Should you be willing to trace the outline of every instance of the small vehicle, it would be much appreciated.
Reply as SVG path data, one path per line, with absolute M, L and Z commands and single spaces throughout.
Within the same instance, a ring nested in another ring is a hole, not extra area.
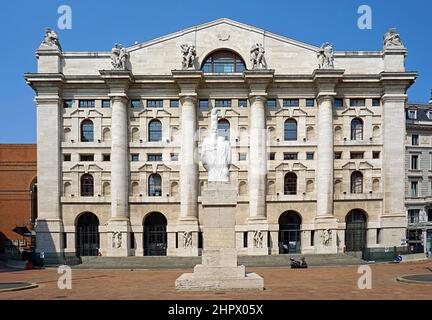
M 307 268 L 308 266 L 306 261 L 304 257 L 301 257 L 300 260 L 297 260 L 293 258 L 290 258 L 291 264 L 291 268 Z

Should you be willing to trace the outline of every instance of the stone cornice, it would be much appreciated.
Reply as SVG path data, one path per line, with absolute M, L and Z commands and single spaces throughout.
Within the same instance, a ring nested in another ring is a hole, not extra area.
M 244 71 L 243 76 L 245 80 L 248 84 L 250 89 L 250 98 L 260 96 L 266 97 L 267 93 L 267 89 L 269 85 L 273 82 L 274 78 L 274 70 L 268 69 L 270 70 L 248 70 Z
M 127 97 L 127 91 L 130 85 L 134 82 L 134 78 L 132 72 L 127 70 L 99 70 L 101 77 L 105 82 L 110 89 L 110 93 L 109 96 L 112 97 L 120 96 L 123 97 Z
M 195 96 L 197 88 L 203 79 L 203 72 L 200 70 L 172 70 L 172 75 L 170 76 L 174 79 L 178 86 L 180 90 L 180 95 L 184 97 L 187 96 Z

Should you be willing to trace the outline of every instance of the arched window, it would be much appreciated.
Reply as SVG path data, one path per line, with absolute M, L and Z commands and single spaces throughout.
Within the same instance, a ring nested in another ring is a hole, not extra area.
M 177 182 L 173 182 L 171 185 L 171 192 L 170 190 L 171 196 L 177 196 L 178 194 L 178 184 Z
M 76 226 L 76 252 L 77 256 L 98 256 L 99 254 L 100 243 L 99 230 L 99 220 L 96 215 L 90 212 L 85 212 L 77 219 Z
M 70 142 L 71 130 L 70 128 L 65 128 L 64 130 L 63 141 L 66 142 Z
M 363 177 L 362 173 L 358 171 L 354 171 L 351 175 L 351 193 L 362 193 L 363 191 Z
M 66 182 L 64 183 L 63 192 L 63 196 L 66 196 L 67 197 L 71 195 L 71 186 L 70 182 Z
M 162 195 L 161 180 L 161 176 L 158 174 L 151 174 L 148 180 L 148 195 L 151 196 L 160 196 Z
M 309 141 L 314 139 L 315 138 L 315 134 L 314 129 L 312 126 L 308 126 L 310 127 L 307 127 L 306 132 L 306 139 Z
M 111 139 L 111 133 L 109 128 L 104 128 L 103 131 L 103 141 L 110 141 Z
M 339 141 L 342 140 L 342 128 L 340 126 L 336 126 L 335 129 L 334 136 L 335 134 L 335 140 Z
M 287 141 L 293 141 L 297 140 L 297 124 L 296 120 L 292 119 L 287 119 L 284 124 L 284 140 Z
M 158 120 L 151 120 L 148 126 L 149 127 L 148 140 L 151 141 L 162 141 L 162 125 L 160 121 Z
M 375 192 L 379 192 L 380 188 L 380 180 L 376 178 L 377 179 L 373 179 L 372 188 L 374 193 Z
M 248 192 L 247 187 L 247 183 L 245 181 L 241 181 L 239 184 L 239 190 L 238 194 L 241 196 L 247 195 Z
M 279 226 L 279 254 L 300 253 L 301 251 L 301 225 L 302 221 L 301 217 L 297 212 L 293 211 L 287 211 L 280 215 L 278 222 Z
M 363 140 L 363 122 L 360 118 L 356 118 L 352 120 L 351 125 L 351 140 Z
M 105 182 L 103 185 L 103 195 L 106 196 L 110 196 L 110 184 L 109 182 Z
M 342 181 L 340 179 L 336 179 L 338 180 L 335 180 L 334 185 L 334 193 L 337 194 L 341 194 L 342 192 Z
M 364 211 L 358 209 L 354 209 L 349 212 L 346 217 L 345 244 L 345 248 L 347 252 L 357 251 L 362 251 L 367 245 L 367 217 Z
M 81 176 L 81 196 L 93 196 L 94 194 L 94 180 L 92 175 L 90 174 L 85 174 Z
M 295 173 L 291 172 L 290 172 L 286 174 L 284 180 L 284 194 L 287 195 L 293 195 L 297 194 L 297 176 Z
M 225 140 L 230 140 L 230 124 L 228 120 L 224 119 L 220 119 L 218 122 L 218 136 L 221 136 L 225 138 Z
M 213 54 L 206 57 L 202 66 L 203 73 L 240 73 L 247 69 L 246 68 L 245 64 L 242 58 L 234 52 L 226 50 L 222 50 L 211 53 Z
M 273 181 L 268 181 L 267 192 L 268 195 L 274 195 L 275 193 L 275 182 Z
M 137 182 L 132 182 L 131 189 L 131 195 L 133 196 L 137 196 L 139 193 L 139 183 Z
M 308 193 L 312 193 L 314 190 L 314 181 L 312 180 L 307 180 L 306 185 L 306 192 Z
M 139 129 L 137 128 L 133 128 L 131 134 L 131 138 L 132 142 L 138 142 L 140 137 Z
M 81 141 L 84 142 L 90 142 L 94 141 L 94 126 L 92 121 L 88 119 L 81 121 Z

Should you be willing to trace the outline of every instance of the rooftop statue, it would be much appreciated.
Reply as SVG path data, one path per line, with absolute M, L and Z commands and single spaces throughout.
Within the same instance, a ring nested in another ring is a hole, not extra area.
M 196 50 L 194 45 L 183 44 L 184 45 L 181 45 L 182 56 L 183 54 L 182 69 L 185 70 L 194 70 L 195 68 Z
M 326 42 L 321 47 L 318 51 L 318 57 L 319 69 L 334 69 L 334 54 L 332 45 L 330 43 Z
M 252 68 L 255 69 L 267 69 L 267 65 L 266 60 L 264 54 L 265 54 L 265 50 L 262 44 L 256 43 L 251 48 L 250 52 L 251 56 L 250 55 L 250 60 L 252 63 Z
M 46 28 L 44 38 L 40 46 L 43 47 L 51 47 L 55 49 L 56 48 L 61 51 L 63 51 L 62 50 L 57 33 L 53 30 L 50 28 Z
M 390 28 L 388 32 L 384 35 L 384 38 L 383 43 L 384 49 L 391 48 L 400 48 L 404 47 L 401 40 L 400 36 L 397 32 L 395 28 Z
M 114 70 L 127 70 L 127 59 L 129 58 L 129 54 L 124 47 L 120 44 L 115 44 L 114 48 L 112 49 L 111 56 L 111 63 Z

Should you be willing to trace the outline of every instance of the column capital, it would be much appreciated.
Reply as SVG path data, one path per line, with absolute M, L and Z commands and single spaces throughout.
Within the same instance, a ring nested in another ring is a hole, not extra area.
M 203 72 L 200 70 L 172 70 L 172 76 L 174 80 L 180 88 L 180 95 L 187 96 L 192 95 L 190 96 L 196 95 L 196 89 L 203 79 Z
M 389 94 L 396 95 L 394 94 L 405 95 L 407 90 L 416 80 L 417 76 L 417 72 L 381 72 L 380 77 L 380 81 L 382 85 L 384 95 Z
M 249 94 L 249 99 L 252 105 L 253 104 L 256 102 L 263 102 L 261 103 L 265 104 L 267 100 L 267 93 L 258 94 L 253 93 Z
M 123 97 L 127 97 L 127 91 L 130 85 L 134 82 L 134 78 L 132 72 L 128 70 L 100 70 L 99 72 L 102 78 L 110 89 L 110 97 L 118 96 Z
M 243 72 L 243 77 L 248 84 L 250 89 L 250 96 L 261 96 L 265 97 L 267 94 L 267 89 L 270 84 L 274 78 L 274 70 L 268 69 L 270 70 L 247 70 Z
M 58 95 L 60 92 L 64 82 L 65 78 L 62 73 L 26 73 L 24 76 L 27 84 L 32 87 L 32 89 L 36 92 L 38 96 L 43 96 Z
M 335 91 L 336 85 L 342 80 L 345 70 L 341 69 L 315 69 L 312 75 L 313 81 L 317 90 L 317 97 L 324 96 L 335 96 Z
M 191 93 L 187 94 L 180 93 L 179 95 L 180 101 L 182 105 L 187 102 L 191 102 L 190 103 L 196 104 L 197 100 L 197 94 L 195 93 L 196 94 Z

